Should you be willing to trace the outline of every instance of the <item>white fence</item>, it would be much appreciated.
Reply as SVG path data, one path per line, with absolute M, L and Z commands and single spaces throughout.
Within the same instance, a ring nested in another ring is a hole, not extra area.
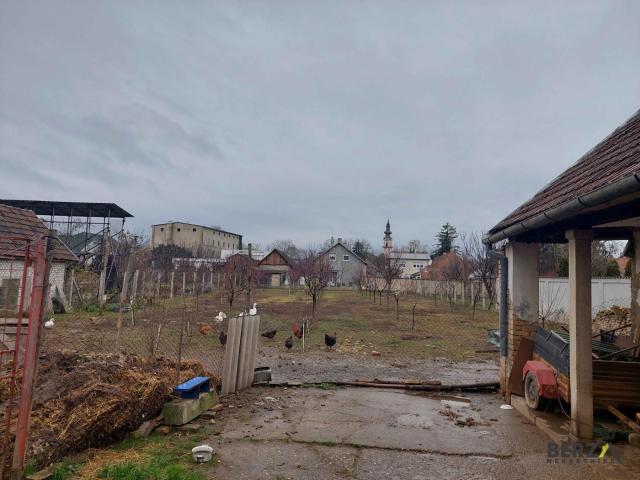
M 630 306 L 630 278 L 593 278 L 591 287 L 592 299 L 592 309 L 593 315 L 599 311 L 615 305 L 626 307 Z M 568 313 L 569 291 L 568 278 L 539 278 L 539 296 L 540 304 L 539 306 L 541 315 L 550 318 L 563 319 Z

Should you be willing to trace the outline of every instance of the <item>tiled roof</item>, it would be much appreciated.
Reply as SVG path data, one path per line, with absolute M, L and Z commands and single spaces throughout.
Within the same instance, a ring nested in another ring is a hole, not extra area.
M 574 164 L 490 230 L 491 233 L 497 232 L 517 223 L 531 218 L 536 215 L 595 191 L 612 183 L 634 175 L 640 171 L 640 109 L 627 121 L 587 153 Z
M 24 246 L 19 243 L 13 242 L 7 239 L 8 236 L 32 239 L 48 234 L 48 230 L 41 219 L 32 211 L 0 204 L 0 257 L 22 257 L 24 254 Z M 73 262 L 78 260 L 76 256 L 66 247 L 61 242 L 57 241 L 53 251 L 53 258 L 60 261 L 69 262 Z

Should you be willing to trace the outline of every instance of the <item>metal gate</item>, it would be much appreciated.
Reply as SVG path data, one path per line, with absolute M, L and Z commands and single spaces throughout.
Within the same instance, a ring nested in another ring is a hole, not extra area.
M 42 319 L 47 307 L 49 276 L 49 264 L 47 257 L 49 240 L 46 236 L 34 239 L 0 235 L 0 412 L 3 431 L 1 449 L 0 480 L 10 477 L 20 478 L 23 468 L 27 442 L 35 376 L 39 355 Z

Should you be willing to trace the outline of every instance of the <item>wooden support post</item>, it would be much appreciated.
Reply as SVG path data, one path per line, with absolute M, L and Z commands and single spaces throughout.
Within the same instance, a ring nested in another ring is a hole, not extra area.
M 156 292 L 156 296 L 158 297 L 160 296 L 161 278 L 161 272 L 158 272 L 157 279 Z
M 565 233 L 568 240 L 569 286 L 569 320 L 570 342 L 570 386 L 571 408 L 571 436 L 582 439 L 591 439 L 593 432 L 592 356 L 591 341 L 592 334 L 591 319 L 591 247 L 592 231 L 570 230 Z
M 203 269 L 202 273 L 201 290 L 202 293 L 206 292 L 205 291 L 205 272 Z
M 170 283 L 170 298 L 173 298 L 174 296 L 174 283 L 175 271 L 173 271 L 171 272 Z
M 182 277 L 182 293 L 183 297 L 185 295 L 186 287 L 186 272 L 183 272 Z

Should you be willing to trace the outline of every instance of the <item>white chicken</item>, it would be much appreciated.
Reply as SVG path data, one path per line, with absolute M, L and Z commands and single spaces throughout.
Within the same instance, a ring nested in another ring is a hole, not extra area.
M 254 303 L 252 308 L 250 308 L 249 313 L 249 315 L 257 315 L 257 303 Z
M 222 323 L 226 318 L 226 314 L 224 312 L 220 311 L 218 315 L 215 317 L 215 321 L 218 323 Z
M 51 318 L 51 319 L 45 322 L 44 325 L 45 328 L 50 329 L 54 327 L 54 318 Z

